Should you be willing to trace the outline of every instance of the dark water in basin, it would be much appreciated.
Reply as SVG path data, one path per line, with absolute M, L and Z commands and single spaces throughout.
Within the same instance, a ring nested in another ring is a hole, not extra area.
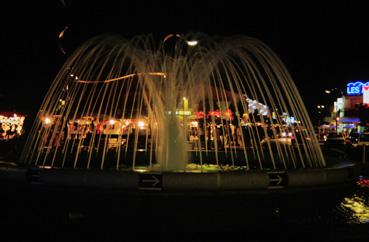
M 1 200 L 1 213 L 0 220 L 3 233 L 11 236 L 9 241 L 17 241 L 31 237 L 52 241 L 61 239 L 63 241 L 130 241 L 135 240 L 152 241 L 220 241 L 369 241 L 369 187 L 362 185 L 346 188 L 335 188 L 319 191 L 306 191 L 298 193 L 279 193 L 264 195 L 249 195 L 233 194 L 224 195 L 213 193 L 203 196 L 188 195 L 184 196 L 144 196 L 128 198 L 116 193 L 109 192 L 78 190 L 72 192 L 47 188 L 21 187 L 14 187 L 10 185 L 2 188 L 3 194 Z
M 274 193 L 266 195 L 251 195 L 210 193 L 206 196 L 197 196 L 190 194 L 176 197 L 162 196 L 144 196 L 128 198 L 118 192 L 85 190 L 70 191 L 52 188 L 32 186 L 17 186 L 13 184 L 0 184 L 0 237 L 0 241 L 156 241 L 369 241 L 369 187 L 364 184 L 343 188 L 334 188 L 318 191 L 305 191 L 297 193 Z

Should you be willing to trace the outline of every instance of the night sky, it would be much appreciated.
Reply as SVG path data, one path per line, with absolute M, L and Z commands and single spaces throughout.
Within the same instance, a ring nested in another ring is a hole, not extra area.
M 80 45 L 88 39 L 102 33 L 117 33 L 127 38 L 140 34 L 151 33 L 160 38 L 170 33 L 204 32 L 210 35 L 230 36 L 235 35 L 244 35 L 258 38 L 271 47 L 279 56 L 290 72 L 310 112 L 316 111 L 312 107 L 325 101 L 324 90 L 328 88 L 344 88 L 347 80 L 369 80 L 369 3 L 354 1 L 343 1 L 334 4 L 300 1 L 280 3 L 282 1 L 245 1 L 224 1 L 220 4 L 211 1 L 171 1 L 171 4 L 157 1 L 136 1 L 128 4 L 124 1 L 77 1 L 61 1 L 55 0 L 48 3 L 37 3 L 33 0 L 23 4 L 18 1 L 2 6 L 3 13 L 1 19 L 2 24 L 1 43 L 2 63 L 1 74 L 0 109 L 22 111 L 38 108 L 53 79 L 67 57 Z M 69 26 L 62 44 L 68 53 L 64 56 L 59 48 L 58 34 L 65 26 Z

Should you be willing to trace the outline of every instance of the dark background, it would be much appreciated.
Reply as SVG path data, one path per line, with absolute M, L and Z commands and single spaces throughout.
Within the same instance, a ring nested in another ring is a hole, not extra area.
M 369 79 L 369 3 L 362 1 L 342 1 L 338 3 L 315 3 L 308 1 L 285 2 L 268 0 L 208 2 L 192 1 L 172 1 L 168 3 L 157 1 L 129 3 L 125 1 L 85 1 L 71 0 L 21 1 L 13 0 L 9 3 L 0 3 L 0 45 L 1 51 L 0 86 L 0 111 L 25 111 L 38 108 L 56 74 L 68 56 L 80 45 L 89 38 L 103 33 L 114 32 L 129 38 L 138 34 L 152 33 L 159 38 L 174 32 L 204 32 L 210 35 L 221 35 L 228 36 L 241 34 L 258 38 L 263 41 L 275 51 L 286 65 L 297 85 L 310 112 L 314 114 L 316 104 L 327 102 L 329 98 L 323 93 L 326 88 L 344 88 L 347 80 Z M 23 188 L 18 190 L 13 184 L 5 184 L 2 188 L 1 208 L 5 208 L 0 218 L 2 237 L 9 234 L 7 241 L 21 241 L 20 237 L 37 236 L 38 241 L 46 237 L 49 241 L 62 240 L 69 241 L 102 240 L 134 235 L 136 240 L 148 235 L 151 239 L 196 241 L 224 238 L 224 242 L 244 236 L 246 241 L 368 241 L 368 224 L 354 224 L 357 219 L 338 206 L 343 195 L 335 191 L 321 193 L 303 192 L 299 197 L 294 194 L 271 197 L 252 196 L 255 201 L 248 198 L 228 200 L 216 198 L 193 200 L 189 198 L 176 200 L 160 199 L 153 202 L 142 199 L 131 204 L 120 199 L 91 191 L 88 196 L 80 191 L 67 193 L 57 190 Z M 69 25 L 63 44 L 67 52 L 65 56 L 59 49 L 58 33 Z M 356 196 L 366 200 L 368 189 L 356 189 Z
M 210 35 L 232 36 L 240 34 L 258 38 L 263 41 L 275 51 L 286 65 L 297 85 L 310 113 L 314 115 L 316 104 L 325 104 L 330 97 L 324 94 L 325 89 L 338 87 L 345 91 L 345 85 L 348 80 L 367 80 L 369 75 L 369 3 L 364 1 L 342 1 L 338 3 L 314 3 L 310 1 L 285 2 L 277 1 L 225 1 L 221 2 L 209 1 L 173 1 L 169 2 L 149 1 L 136 1 L 130 3 L 126 1 L 65 1 L 54 0 L 41 3 L 34 1 L 21 2 L 17 1 L 2 6 L 1 52 L 2 56 L 0 99 L 0 109 L 5 110 L 21 111 L 38 108 L 50 84 L 66 58 L 80 45 L 89 38 L 104 33 L 118 33 L 129 39 L 138 34 L 152 33 L 160 39 L 170 33 L 204 32 Z M 62 43 L 58 39 L 58 35 L 65 26 L 69 26 Z M 66 56 L 59 50 L 60 44 L 67 52 Z

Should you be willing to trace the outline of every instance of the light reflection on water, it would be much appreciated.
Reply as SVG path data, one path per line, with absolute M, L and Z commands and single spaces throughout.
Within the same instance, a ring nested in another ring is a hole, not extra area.
M 352 214 L 351 218 L 349 218 L 348 222 L 351 223 L 369 223 L 369 206 L 365 203 L 367 203 L 364 199 L 356 195 L 352 196 L 354 197 L 345 197 L 341 203 L 340 206 L 341 206 L 343 210 L 350 210 L 347 212 L 351 212 Z
M 262 224 L 267 223 L 278 224 L 311 225 L 313 226 L 318 224 L 345 225 L 365 224 L 369 226 L 369 186 L 363 184 L 358 182 L 357 185 L 351 188 L 345 188 L 341 190 L 330 190 L 322 192 L 303 192 L 302 194 L 290 195 L 285 194 L 271 199 L 264 203 L 255 202 L 250 209 L 242 211 L 242 216 L 247 216 L 253 222 L 257 221 Z M 259 208 L 258 213 L 254 208 Z
M 369 180 L 368 178 L 360 177 L 357 183 L 357 189 L 354 194 L 350 196 L 344 197 L 341 202 L 338 209 L 344 214 L 347 219 L 347 223 L 352 224 L 365 223 L 369 223 L 369 199 L 368 201 L 369 193 L 369 188 L 368 184 Z

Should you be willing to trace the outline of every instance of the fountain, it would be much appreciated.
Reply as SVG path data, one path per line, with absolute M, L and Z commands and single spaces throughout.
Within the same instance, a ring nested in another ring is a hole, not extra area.
M 201 34 L 172 35 L 162 41 L 157 41 L 150 35 L 138 36 L 128 41 L 117 36 L 98 36 L 85 43 L 67 60 L 54 80 L 41 106 L 20 159 L 20 164 L 45 170 L 47 168 L 55 172 L 68 170 L 104 174 L 113 173 L 115 178 L 133 186 L 145 187 L 145 181 L 154 181 L 149 184 L 155 188 L 158 183 L 164 190 L 179 189 L 231 189 L 281 187 L 310 185 L 305 179 L 307 173 L 312 179 L 314 184 L 325 183 L 327 175 L 321 173 L 327 166 L 302 99 L 289 73 L 277 55 L 261 41 L 248 37 L 214 38 Z M 348 170 L 342 175 L 346 180 Z M 188 42 L 194 38 L 198 42 Z

